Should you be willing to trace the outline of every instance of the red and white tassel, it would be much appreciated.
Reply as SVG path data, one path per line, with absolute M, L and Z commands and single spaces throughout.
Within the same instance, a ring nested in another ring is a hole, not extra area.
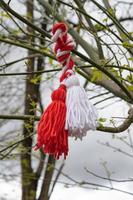
M 77 77 L 73 72 L 74 62 L 71 57 L 71 51 L 74 49 L 75 45 L 73 40 L 67 32 L 68 30 L 67 26 L 63 23 L 58 23 L 53 26 L 52 32 L 53 34 L 52 41 L 55 42 L 54 51 L 56 55 L 57 60 L 63 67 L 62 74 L 60 78 L 60 87 L 52 93 L 52 102 L 44 112 L 39 122 L 38 127 L 37 134 L 38 132 L 37 140 L 37 144 L 35 150 L 42 148 L 44 153 L 48 153 L 53 155 L 57 160 L 63 153 L 65 159 L 68 152 L 68 135 L 73 137 L 82 139 L 82 137 L 86 135 L 87 131 L 91 129 L 95 130 L 97 126 L 97 113 L 94 107 L 90 102 L 86 94 L 84 89 L 80 86 L 79 81 Z

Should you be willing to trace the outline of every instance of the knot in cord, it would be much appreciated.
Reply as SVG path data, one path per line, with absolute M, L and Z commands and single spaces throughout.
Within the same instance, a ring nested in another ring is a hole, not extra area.
M 74 62 L 71 57 L 71 51 L 74 49 L 75 45 L 73 40 L 69 34 L 67 33 L 68 31 L 68 29 L 65 23 L 60 23 L 62 22 L 55 24 L 52 29 L 53 37 L 52 36 L 52 41 L 55 42 L 54 51 L 55 55 L 56 53 L 56 58 L 59 63 L 64 67 L 63 72 L 60 78 L 60 82 L 62 82 L 66 77 L 67 79 L 68 73 L 66 75 L 67 70 L 71 70 L 73 68 L 74 64 Z

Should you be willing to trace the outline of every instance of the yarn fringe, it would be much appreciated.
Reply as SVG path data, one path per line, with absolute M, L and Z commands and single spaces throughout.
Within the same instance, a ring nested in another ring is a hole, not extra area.
M 65 129 L 68 130 L 68 134 L 73 137 L 82 139 L 86 134 L 88 130 L 96 130 L 97 124 L 97 112 L 95 108 L 91 103 L 89 100 L 83 87 L 82 88 L 79 84 L 78 77 L 77 79 L 76 75 L 71 75 L 66 81 L 65 83 L 68 88 L 67 89 L 67 94 L 66 101 L 67 111 L 66 120 Z
M 58 89 L 53 92 L 52 97 L 52 102 L 47 108 L 44 112 L 38 125 L 38 128 L 37 133 L 38 131 L 37 146 L 35 147 L 35 151 L 36 150 L 42 147 L 44 153 L 52 154 L 57 160 L 63 153 L 65 159 L 68 153 L 68 132 L 69 131 L 65 130 L 66 110 L 65 99 L 66 101 L 66 87 L 63 85 L 61 85 Z

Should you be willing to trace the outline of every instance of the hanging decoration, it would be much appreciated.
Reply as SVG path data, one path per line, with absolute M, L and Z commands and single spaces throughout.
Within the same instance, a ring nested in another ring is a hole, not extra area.
M 35 150 L 42 148 L 44 153 L 52 154 L 56 158 L 54 159 L 58 159 L 63 154 L 65 159 L 68 154 L 68 135 L 73 137 L 82 139 L 86 134 L 88 130 L 95 130 L 97 126 L 97 113 L 95 107 L 91 104 L 83 87 L 81 87 L 78 78 L 75 74 L 74 69 L 74 61 L 72 60 L 71 53 L 75 46 L 74 42 L 71 36 L 67 33 L 68 29 L 65 23 L 60 22 L 54 25 L 52 29 L 52 33 L 53 35 L 52 40 L 55 44 L 54 48 L 54 52 L 57 60 L 63 67 L 62 72 L 60 79 L 60 85 L 58 89 L 54 91 L 51 96 L 52 102 L 47 108 L 42 115 L 39 124 L 38 122 L 37 137 L 37 144 Z

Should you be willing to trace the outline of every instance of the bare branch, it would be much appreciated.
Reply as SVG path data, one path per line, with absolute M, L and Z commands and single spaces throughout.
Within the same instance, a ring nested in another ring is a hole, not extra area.
M 12 9 L 11 9 L 9 5 L 4 2 L 4 0 L 1 0 L 0 3 L 0 7 L 2 7 L 2 8 L 10 13 L 18 19 L 24 23 L 29 26 L 33 29 L 37 31 L 45 36 L 49 38 L 51 37 L 49 33 L 35 25 L 31 22 L 20 15 L 20 14 L 16 12 Z
M 100 85 L 109 91 L 114 94 L 118 97 L 119 97 L 132 104 L 133 102 L 133 101 L 128 98 L 127 97 L 124 93 L 119 87 L 118 85 L 111 80 L 109 80 L 103 73 L 102 80 L 98 80 L 98 79 L 93 81 L 94 84 L 99 85 Z M 92 82 L 93 71 L 89 69 L 85 68 L 83 69 L 82 70 L 82 71 L 78 69 L 77 72 L 82 76 L 87 79 L 87 80 Z M 132 95 L 133 95 L 132 91 L 131 94 Z
M 124 131 L 130 127 L 130 126 L 133 122 L 133 108 L 131 108 L 128 113 L 129 114 L 128 116 L 120 126 L 116 127 L 97 127 L 97 130 L 104 132 L 115 133 L 120 133 Z M 15 115 L 17 116 L 9 115 L 0 115 L 0 119 L 7 119 L 18 120 L 22 120 L 33 119 L 37 121 L 39 121 L 40 117 L 29 115 Z
M 32 46 L 28 44 L 24 43 L 21 42 L 21 43 L 17 41 L 10 40 L 6 38 L 0 37 L 0 41 L 5 43 L 20 47 L 22 47 L 22 48 L 30 50 L 34 52 L 39 53 L 48 57 L 55 59 L 55 57 L 49 53 L 43 50 L 42 50 L 35 48 Z
M 117 20 L 112 14 L 97 2 L 95 0 L 91 0 L 94 4 L 104 12 L 114 23 L 121 31 L 122 33 L 126 35 L 129 39 L 133 41 L 133 39 L 126 30 Z
M 127 96 L 131 101 L 132 103 L 133 101 L 133 97 L 126 87 L 111 73 L 104 68 L 104 66 L 99 65 L 100 61 L 96 50 L 88 43 L 82 38 L 79 35 L 76 31 L 75 31 L 68 25 L 69 26 L 69 30 L 70 34 L 74 37 L 77 43 L 81 45 L 81 46 L 86 52 L 90 57 L 92 59 L 90 59 L 79 52 L 78 52 L 74 50 L 73 52 L 80 57 L 81 57 L 81 54 L 83 59 L 93 65 L 98 69 L 104 73 L 114 81 L 122 90 L 123 91 L 124 91 Z M 45 1 L 39 0 L 39 1 L 43 7 L 49 11 L 49 13 L 53 14 L 53 9 L 51 5 Z M 54 17 L 58 20 L 62 20 L 62 17 L 60 15 L 56 14 Z
M 133 108 L 131 108 L 128 112 L 129 116 L 128 114 L 128 117 L 120 126 L 116 127 L 99 127 L 96 129 L 104 132 L 117 133 L 118 133 L 122 132 L 128 129 L 133 122 Z
M 120 182 L 118 183 L 125 182 L 133 182 L 133 178 L 120 180 L 114 179 L 109 179 L 105 177 L 99 175 L 91 171 L 86 168 L 85 167 L 86 172 L 98 178 L 109 181 L 110 180 L 113 182 Z

